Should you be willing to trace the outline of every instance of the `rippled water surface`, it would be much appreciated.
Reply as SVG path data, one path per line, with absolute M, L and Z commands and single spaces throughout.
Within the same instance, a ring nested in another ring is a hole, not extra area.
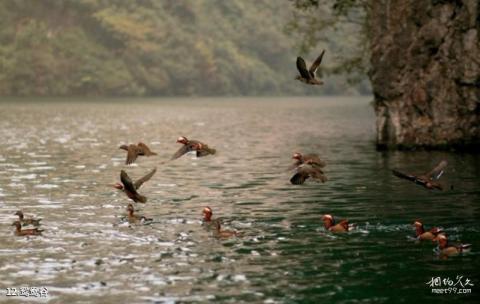
M 367 98 L 245 98 L 241 99 L 203 99 L 107 100 L 5 101 L 0 104 L 0 127 L 2 138 L 0 149 L 0 289 L 0 301 L 19 303 L 36 299 L 4 296 L 6 287 L 36 286 L 48 288 L 49 297 L 38 301 L 54 303 L 165 303 L 188 302 L 271 303 L 396 303 L 472 301 L 479 298 L 479 251 L 480 160 L 478 155 L 447 152 L 377 152 L 374 147 L 374 114 Z M 118 181 L 120 170 L 125 169 L 135 180 L 156 166 L 157 174 L 140 189 L 149 202 L 135 206 L 139 213 L 154 218 L 152 225 L 129 225 L 121 222 L 129 199 L 110 185 Z M 442 226 L 453 239 L 473 244 L 472 253 L 442 260 L 434 253 L 434 244 L 413 242 L 412 222 L 419 217 L 427 227 Z M 294 151 L 317 152 L 327 161 L 326 173 L 330 181 L 324 184 L 311 182 L 298 186 L 289 184 L 291 156 Z M 449 166 L 441 181 L 450 189 L 443 192 L 430 191 L 391 176 L 390 168 L 400 168 L 413 172 L 426 172 L 440 159 L 448 159 Z M 475 284 L 470 295 L 434 295 L 427 283 L 433 277 L 454 278 L 458 275 L 468 277 Z M 181 135 L 203 141 L 218 150 L 217 155 L 196 159 L 192 154 L 162 165 L 180 146 L 174 142 Z M 11 225 L 19 208 L 27 215 L 43 218 L 44 235 L 39 237 L 15 237 Z M 219 240 L 201 226 L 201 213 L 204 206 L 210 206 L 226 228 L 243 232 L 241 237 Z M 158 156 L 140 157 L 134 165 L 124 166 L 125 154 L 118 145 L 140 141 L 148 143 Z M 333 235 L 323 230 L 321 218 L 325 212 L 356 223 L 357 229 L 347 234 Z

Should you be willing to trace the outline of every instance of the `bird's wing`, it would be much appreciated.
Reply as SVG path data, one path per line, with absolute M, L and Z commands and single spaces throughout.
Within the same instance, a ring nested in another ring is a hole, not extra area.
M 146 156 L 156 155 L 156 153 L 152 152 L 149 147 L 145 144 L 141 142 L 139 142 L 137 146 L 143 153 Z
M 155 167 L 153 170 L 146 175 L 134 182 L 135 189 L 139 189 L 143 184 L 143 183 L 147 181 L 155 174 L 157 169 Z
M 298 167 L 297 168 L 296 172 L 294 175 L 290 180 L 292 184 L 303 184 L 304 181 L 310 176 L 316 179 L 321 179 L 321 176 L 323 176 L 323 174 L 310 165 L 306 164 L 304 164 Z
M 417 180 L 416 176 L 412 175 L 405 174 L 401 172 L 394 169 L 392 171 L 393 175 L 394 175 L 400 178 L 412 181 L 416 182 L 415 181 Z
M 291 164 L 287 169 L 287 171 L 291 171 L 297 168 L 299 165 L 296 161 L 295 163 Z
M 208 155 L 212 154 L 212 155 L 216 153 L 216 150 L 212 148 L 208 147 L 208 145 L 204 144 L 202 144 L 202 149 L 198 150 L 197 153 L 197 157 L 207 156 Z
M 439 179 L 443 173 L 444 171 L 444 170 L 448 164 L 446 160 L 442 160 L 438 165 L 425 175 L 429 178 L 434 179 Z
M 171 161 L 172 160 L 176 159 L 187 153 L 191 151 L 191 149 L 190 145 L 184 145 L 171 157 Z
M 320 167 L 325 167 L 325 165 L 326 165 L 324 161 L 322 161 L 318 155 L 319 154 L 306 154 L 308 155 L 304 155 L 304 160 L 305 158 L 307 162 L 317 165 Z
M 295 185 L 298 185 L 303 184 L 308 177 L 308 175 L 298 172 L 294 174 L 290 180 L 291 183 Z
M 297 61 L 296 62 L 297 68 L 301 76 L 306 79 L 310 79 L 311 78 L 306 66 L 306 64 L 303 58 L 301 57 L 297 57 Z
M 308 174 L 313 178 L 319 180 L 323 183 L 324 183 L 328 180 L 327 179 L 323 172 L 318 165 L 314 164 L 306 166 L 303 167 L 305 168 L 301 169 Z
M 323 55 L 324 57 L 325 50 L 322 51 L 322 52 L 312 64 L 309 70 L 309 72 L 313 75 L 315 75 L 316 71 L 320 65 L 322 61 Z
M 134 144 L 128 146 L 126 164 L 128 165 L 134 162 L 138 156 L 137 151 L 138 153 L 137 148 Z
M 129 191 L 134 194 L 137 193 L 136 189 L 132 181 L 128 175 L 124 170 L 121 170 L 121 174 L 120 175 L 121 181 L 125 189 L 125 190 Z

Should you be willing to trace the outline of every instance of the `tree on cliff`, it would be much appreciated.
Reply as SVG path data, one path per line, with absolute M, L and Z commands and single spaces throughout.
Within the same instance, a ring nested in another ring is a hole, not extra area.
M 480 143 L 480 7 L 478 0 L 465 0 L 451 1 L 429 0 L 420 1 L 412 0 L 290 0 L 298 12 L 294 19 L 292 28 L 301 33 L 308 33 L 303 38 L 307 47 L 314 45 L 322 38 L 322 33 L 341 27 L 358 26 L 359 39 L 352 45 L 354 55 L 346 55 L 347 59 L 343 66 L 345 71 L 368 72 L 374 95 L 374 105 L 377 116 L 377 147 L 382 148 L 405 148 L 424 147 L 429 148 L 478 147 Z M 341 62 L 337 71 L 342 72 Z
M 273 0 L 251 1 L 233 0 L 158 1 L 154 0 L 8 0 L 0 2 L 0 96 L 145 96 L 200 95 L 204 96 L 221 95 L 316 95 L 319 91 L 292 81 L 296 73 L 294 61 L 297 54 L 291 38 L 284 34 L 285 21 L 289 19 L 292 8 L 284 2 Z M 320 90 L 325 94 L 343 93 L 350 88 L 339 76 L 328 81 Z M 360 91 L 353 88 L 353 93 Z

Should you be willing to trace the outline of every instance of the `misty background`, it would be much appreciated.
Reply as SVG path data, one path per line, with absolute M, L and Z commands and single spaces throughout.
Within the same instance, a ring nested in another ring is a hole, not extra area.
M 362 76 L 352 83 L 344 74 L 336 72 L 335 66 L 355 42 L 355 37 L 342 28 L 325 32 L 329 39 L 318 43 L 310 41 L 315 47 L 308 49 L 304 46 L 308 34 L 296 27 L 300 18 L 298 9 L 289 1 L 200 0 L 196 1 L 102 0 L 59 1 L 48 0 L 43 1 L 0 1 L 0 96 L 228 96 L 277 95 L 351 95 L 370 94 L 370 86 L 366 76 Z M 295 57 L 302 54 L 309 65 L 324 47 L 327 51 L 321 68 L 325 83 L 323 87 L 308 86 L 294 80 L 296 73 Z

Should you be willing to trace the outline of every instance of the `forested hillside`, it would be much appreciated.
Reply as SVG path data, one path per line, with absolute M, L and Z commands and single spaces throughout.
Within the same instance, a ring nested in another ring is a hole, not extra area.
M 47 0 L 0 1 L 0 96 L 161 96 L 184 95 L 210 96 L 215 95 L 309 95 L 363 93 L 369 91 L 365 83 L 350 88 L 341 76 L 331 77 L 324 87 L 310 87 L 293 80 L 296 74 L 295 59 L 299 50 L 295 37 L 285 34 L 285 28 L 292 16 L 292 8 L 287 1 L 267 0 L 263 1 L 223 0 L 169 1 L 139 0 L 67 0 L 63 1 Z M 320 50 L 316 50 L 309 54 L 305 54 L 307 61 L 312 60 Z M 328 69 L 328 60 L 334 55 L 326 53 L 325 65 Z

